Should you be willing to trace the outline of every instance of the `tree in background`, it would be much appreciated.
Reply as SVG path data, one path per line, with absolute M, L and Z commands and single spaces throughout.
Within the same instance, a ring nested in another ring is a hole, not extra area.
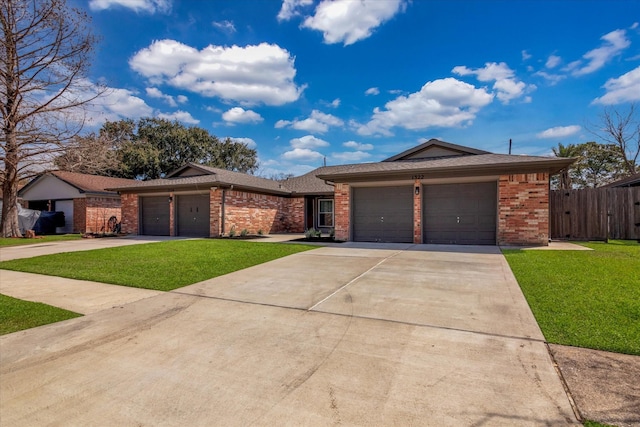
M 571 189 L 572 187 L 571 166 L 561 172 L 559 174 L 552 177 L 552 183 L 551 183 L 554 188 L 565 189 Z M 580 151 L 577 145 L 571 144 L 565 146 L 560 142 L 557 147 L 553 147 L 552 150 L 555 156 L 558 157 L 568 158 L 577 157 L 580 155 Z
M 0 113 L 2 117 L 2 125 L 0 145 L 0 159 L 5 165 L 0 175 L 3 203 L 0 225 L 2 237 L 19 237 L 17 193 L 19 181 L 41 171 L 44 164 L 49 164 L 62 147 L 81 130 L 84 120 L 83 107 L 102 93 L 101 89 L 91 84 L 85 77 L 96 40 L 90 29 L 90 21 L 86 13 L 74 8 L 68 8 L 65 0 L 0 0 L 0 26 L 2 34 L 0 38 Z
M 637 104 L 631 103 L 627 111 L 611 108 L 607 108 L 602 112 L 600 123 L 596 126 L 597 130 L 590 131 L 606 143 L 614 146 L 620 151 L 620 155 L 623 161 L 623 167 L 627 175 L 631 175 L 636 173 L 640 170 L 637 163 L 640 153 L 640 119 L 638 116 Z
M 78 144 L 72 146 L 56 160 L 56 165 L 62 169 L 80 172 L 83 167 L 77 159 L 86 158 L 95 174 L 147 180 L 160 178 L 187 163 L 193 163 L 253 174 L 257 167 L 257 152 L 244 144 L 235 142 L 228 138 L 221 142 L 218 138 L 199 127 L 186 127 L 179 122 L 156 118 L 142 118 L 137 123 L 131 120 L 124 120 L 105 123 L 99 132 L 77 140 Z M 102 150 L 103 155 L 95 156 L 94 149 Z M 112 165 L 115 158 L 116 166 Z
M 625 176 L 625 171 L 624 160 L 617 146 L 613 144 L 599 144 L 595 142 L 587 142 L 576 146 L 578 153 L 578 159 L 572 166 L 570 170 L 571 179 L 577 188 L 594 188 L 602 186 L 621 178 Z

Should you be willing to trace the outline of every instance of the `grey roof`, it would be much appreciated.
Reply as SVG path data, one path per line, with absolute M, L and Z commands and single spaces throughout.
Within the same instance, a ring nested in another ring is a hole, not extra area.
M 604 187 L 612 188 L 621 187 L 631 187 L 640 186 L 640 173 L 635 174 L 614 182 L 608 184 L 603 186 Z
M 327 167 L 322 173 L 316 175 L 321 179 L 330 180 L 354 178 L 365 178 L 369 176 L 379 176 L 403 174 L 422 174 L 429 175 L 456 174 L 499 173 L 544 172 L 555 173 L 573 163 L 575 159 L 551 157 L 517 155 L 495 154 L 483 154 L 459 156 L 424 160 L 380 162 L 376 163 L 366 163 Z
M 294 193 L 313 194 L 328 194 L 334 192 L 334 187 L 328 184 L 323 180 L 317 178 L 317 175 L 323 173 L 328 167 L 320 167 L 302 176 L 289 178 L 285 180 L 281 181 L 283 185 Z

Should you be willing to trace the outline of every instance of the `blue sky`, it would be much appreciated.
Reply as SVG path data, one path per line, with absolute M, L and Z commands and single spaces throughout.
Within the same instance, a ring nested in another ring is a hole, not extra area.
M 258 149 L 261 174 L 305 173 L 326 161 L 328 165 L 379 161 L 432 138 L 504 154 L 512 138 L 514 154 L 548 155 L 556 144 L 580 143 L 595 139 L 588 129 L 595 127 L 604 108 L 623 108 L 640 99 L 640 2 L 633 0 L 498 1 L 350 0 L 70 0 L 71 4 L 87 10 L 100 37 L 89 78 L 110 87 L 108 94 L 91 110 L 94 129 L 105 120 L 159 116 L 201 127 L 220 137 L 234 137 Z

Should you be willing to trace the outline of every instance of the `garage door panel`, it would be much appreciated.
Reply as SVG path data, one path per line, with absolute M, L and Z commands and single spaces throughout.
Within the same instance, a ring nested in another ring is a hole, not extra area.
M 141 221 L 142 227 L 141 234 L 146 235 L 158 235 L 167 236 L 169 235 L 170 219 L 169 204 L 167 196 L 150 196 L 146 197 L 141 197 L 140 201 L 141 205 Z
M 353 230 L 353 240 L 358 241 L 393 242 L 413 242 L 413 190 L 411 186 L 396 187 L 376 187 L 354 188 L 352 193 L 353 201 L 353 214 L 352 218 Z
M 208 194 L 200 195 L 181 195 L 177 196 L 177 227 L 176 234 L 180 236 L 199 237 L 208 237 L 210 233 L 210 203 Z
M 495 182 L 475 183 L 432 185 L 425 186 L 423 193 L 423 231 L 423 239 L 424 243 L 447 244 L 484 244 L 493 245 L 496 241 L 496 224 L 497 186 Z

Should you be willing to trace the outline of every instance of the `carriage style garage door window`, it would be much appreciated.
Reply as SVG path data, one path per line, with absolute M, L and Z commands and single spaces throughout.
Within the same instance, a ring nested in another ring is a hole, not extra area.
M 391 187 L 354 187 L 352 195 L 353 205 L 353 241 L 409 243 L 413 242 L 413 186 L 393 186 Z
M 423 242 L 430 244 L 455 244 L 496 245 L 497 182 L 483 182 L 477 183 L 426 185 L 423 190 Z

